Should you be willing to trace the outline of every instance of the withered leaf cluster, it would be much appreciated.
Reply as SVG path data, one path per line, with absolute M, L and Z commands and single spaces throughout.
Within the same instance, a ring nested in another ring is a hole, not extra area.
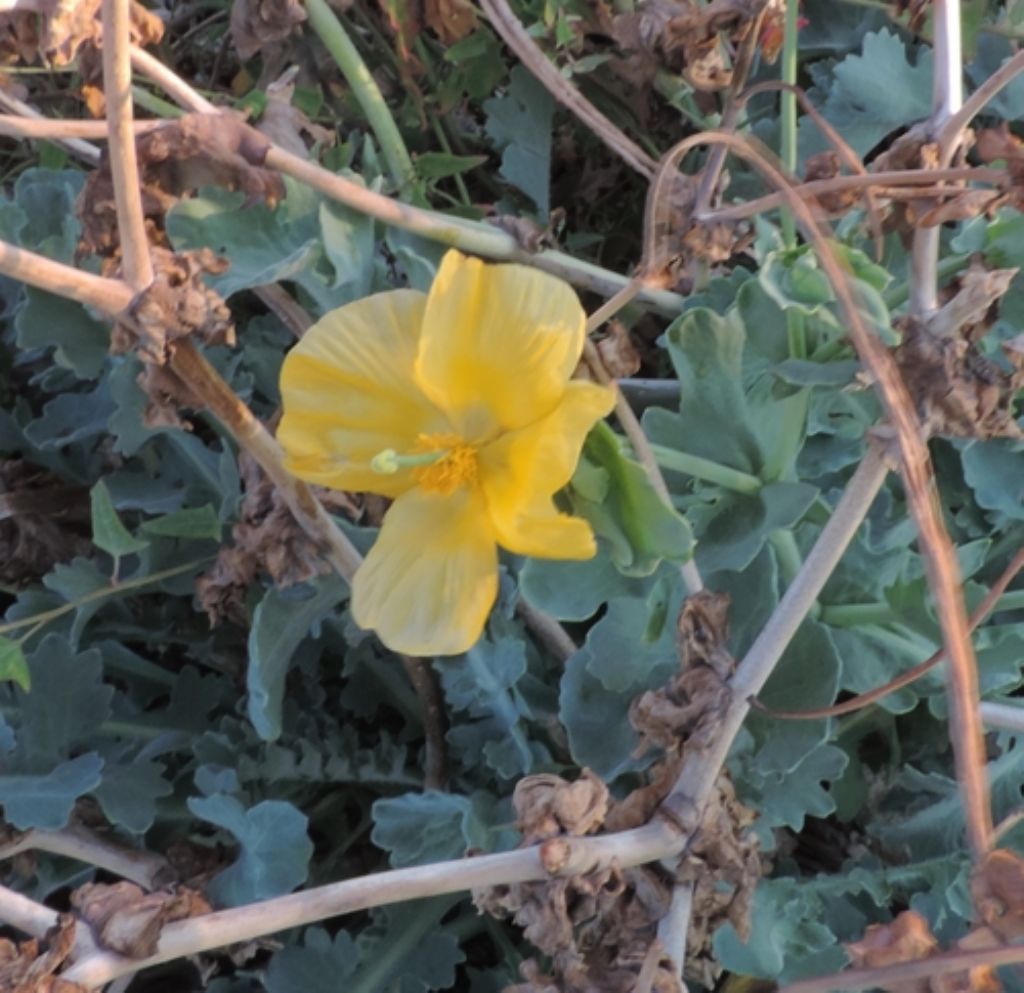
M 239 521 L 233 528 L 233 544 L 220 547 L 216 561 L 197 581 L 197 595 L 213 626 L 226 620 L 242 625 L 249 624 L 245 603 L 246 593 L 259 575 L 269 575 L 277 586 L 290 586 L 317 576 L 328 569 L 321 549 L 310 535 L 303 531 L 277 489 L 268 479 L 252 457 L 243 451 L 239 457 L 239 468 L 245 493 L 240 510 Z M 316 488 L 316 494 L 328 511 L 356 516 L 358 508 L 352 496 L 342 492 Z
M 135 347 L 148 366 L 140 381 L 150 399 L 146 423 L 183 425 L 176 408 L 191 401 L 186 385 L 152 367 L 166 363 L 169 345 L 176 340 L 193 336 L 207 344 L 233 344 L 234 328 L 230 311 L 221 297 L 206 284 L 205 276 L 223 272 L 229 263 L 207 249 L 175 253 L 171 249 L 164 229 L 167 212 L 180 199 L 204 184 L 243 190 L 251 203 L 261 199 L 272 206 L 285 196 L 281 176 L 263 166 L 270 142 L 235 113 L 224 112 L 217 114 L 191 114 L 165 124 L 140 136 L 136 143 L 142 203 L 154 272 L 154 282 L 131 304 L 131 327 L 119 326 L 113 334 L 112 349 L 119 353 Z M 100 256 L 104 275 L 116 275 L 121 263 L 121 248 L 110 162 L 105 156 L 88 178 L 78 199 L 78 214 L 82 224 L 79 251 Z
M 74 917 L 69 914 L 60 916 L 57 926 L 49 932 L 45 942 L 34 939 L 17 943 L 5 938 L 0 938 L 0 989 L 8 993 L 86 993 L 85 988 L 61 978 L 57 973 L 72 951 L 76 926 Z
M 996 316 L 998 301 L 1006 292 L 1017 270 L 988 270 L 976 264 L 962 274 L 950 299 L 927 321 L 909 318 L 901 323 L 903 337 L 895 356 L 922 423 L 928 433 L 948 437 L 1024 439 L 1024 433 L 1017 422 L 1016 397 L 1024 387 L 1024 333 L 1002 343 L 1003 364 L 985 355 L 979 345 Z
M 164 924 L 209 913 L 213 910 L 199 892 L 183 887 L 148 893 L 134 883 L 122 881 L 111 885 L 87 883 L 71 894 L 71 904 L 82 920 L 89 925 L 98 944 L 102 947 L 131 958 L 144 958 L 154 953 Z
M 299 0 L 234 0 L 230 15 L 230 28 L 231 36 L 240 59 L 247 60 L 259 53 L 274 49 L 282 45 L 307 18 L 304 6 Z
M 552 988 L 567 993 L 626 993 L 634 989 L 655 939 L 657 923 L 668 910 L 671 897 L 671 878 L 653 866 L 623 870 L 614 865 L 577 875 L 557 876 L 542 882 L 504 885 L 473 893 L 478 909 L 498 917 L 511 917 L 531 943 L 551 959 L 552 974 L 544 974 L 536 961 L 528 960 L 522 970 L 524 982 L 508 988 L 505 993 L 535 993 Z M 512 799 L 524 845 L 593 833 L 602 826 L 609 803 L 607 787 L 587 769 L 574 784 L 554 775 L 529 776 L 518 783 Z M 682 987 L 668 959 L 656 962 L 651 987 L 661 993 L 681 993 Z
M 101 8 L 103 0 L 41 0 L 38 11 L 16 11 L 0 14 L 0 64 L 19 62 L 31 64 L 37 62 L 56 67 L 66 66 L 77 58 L 86 57 L 98 66 L 98 47 L 102 39 Z M 162 39 L 164 23 L 137 0 L 131 0 L 131 26 L 132 42 L 142 46 L 157 43 Z
M 695 886 L 686 970 L 709 986 L 719 974 L 710 951 L 711 934 L 727 919 L 746 934 L 753 889 L 762 872 L 756 842 L 747 831 L 755 816 L 737 800 L 730 780 L 723 774 L 675 878 L 657 865 L 623 870 L 614 865 L 577 875 L 558 876 L 562 839 L 628 829 L 650 821 L 672 787 L 686 751 L 707 748 L 714 725 L 729 698 L 725 682 L 734 665 L 726 648 L 728 597 L 702 592 L 686 600 L 679 618 L 681 671 L 661 690 L 644 694 L 631 709 L 631 721 L 641 736 L 640 751 L 657 746 L 664 754 L 649 772 L 649 781 L 616 803 L 603 783 L 588 770 L 573 784 L 555 775 L 530 776 L 518 783 L 513 798 L 523 845 L 541 844 L 541 857 L 554 874 L 548 881 L 502 886 L 473 894 L 479 909 L 501 917 L 511 917 L 538 949 L 551 958 L 550 974 L 532 960 L 523 964 L 523 981 L 505 993 L 540 993 L 551 990 L 579 993 L 625 993 L 636 988 L 641 972 L 653 989 L 668 993 L 682 989 L 675 969 L 656 943 L 657 924 L 668 910 L 673 885 L 679 880 Z
M 781 6 L 773 0 L 712 0 L 707 5 L 691 0 L 645 0 L 633 12 L 617 15 L 613 22 L 613 36 L 634 64 L 630 67 L 630 75 L 638 78 L 661 67 L 680 72 L 695 89 L 702 92 L 718 92 L 732 83 L 732 60 L 730 56 L 756 26 L 765 7 Z
M 998 849 L 989 853 L 976 868 L 972 876 L 970 889 L 978 917 L 976 925 L 947 951 L 976 951 L 999 948 L 1024 941 L 1024 860 L 1016 853 L 1006 849 Z M 870 926 L 861 940 L 845 945 L 855 967 L 878 968 L 932 957 L 943 952 L 925 919 L 914 911 L 904 911 L 887 924 Z M 879 984 L 890 993 L 997 993 L 1002 987 L 994 967 L 981 966 L 932 976 L 916 980 Z

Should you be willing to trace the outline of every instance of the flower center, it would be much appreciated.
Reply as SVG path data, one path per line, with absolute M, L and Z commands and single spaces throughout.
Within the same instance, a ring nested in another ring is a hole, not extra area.
M 425 490 L 450 495 L 461 486 L 474 483 L 478 474 L 477 452 L 475 447 L 466 443 L 459 436 L 447 434 L 420 434 L 417 440 L 416 451 L 424 453 L 437 453 L 436 461 L 413 468 L 413 477 Z
M 377 473 L 391 475 L 404 468 L 411 468 L 413 478 L 424 490 L 450 495 L 461 486 L 475 482 L 478 473 L 477 448 L 466 443 L 458 435 L 446 434 L 419 434 L 413 453 L 402 455 L 392 449 L 385 449 L 371 459 L 370 466 Z

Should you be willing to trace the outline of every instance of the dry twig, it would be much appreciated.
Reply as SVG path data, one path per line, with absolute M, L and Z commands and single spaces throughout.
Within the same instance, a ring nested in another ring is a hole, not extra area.
M 481 0 L 481 6 L 495 30 L 524 65 L 555 99 L 576 116 L 600 138 L 607 147 L 647 180 L 652 179 L 657 170 L 657 163 L 592 104 L 555 68 L 528 33 L 505 0 Z

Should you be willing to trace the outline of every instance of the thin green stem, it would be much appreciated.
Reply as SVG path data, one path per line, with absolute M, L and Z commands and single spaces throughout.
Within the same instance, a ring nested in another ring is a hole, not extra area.
M 86 604 L 109 597 L 118 595 L 189 572 L 199 566 L 212 560 L 208 557 L 174 567 L 146 576 L 124 580 L 115 585 L 103 588 L 69 601 L 59 607 L 0 625 L 0 635 L 27 627 L 33 628 L 30 634 L 43 625 L 79 608 Z
M 149 112 L 162 118 L 173 119 L 183 116 L 184 112 L 174 104 L 159 97 L 142 87 L 133 85 L 132 90 L 133 103 Z
M 768 540 L 776 554 L 782 575 L 787 584 L 792 582 L 802 567 L 803 561 L 793 533 L 787 529 L 777 529 L 769 534 Z
M 434 113 L 430 112 L 430 120 L 432 129 L 443 151 L 449 155 L 453 154 L 451 145 L 440 121 Z M 460 173 L 455 173 L 452 177 L 462 203 L 466 207 L 472 207 L 472 200 L 464 180 Z
M 680 472 L 742 494 L 753 495 L 760 491 L 763 485 L 761 480 L 756 476 L 722 465 L 711 460 L 678 451 L 652 443 L 650 447 L 658 464 L 665 469 Z
M 804 313 L 795 308 L 791 308 L 786 311 L 787 334 L 789 353 L 790 357 L 796 359 L 805 359 L 807 355 L 806 326 Z
M 892 623 L 898 619 L 898 615 L 889 604 L 883 601 L 871 603 L 855 603 L 824 606 L 819 620 L 832 626 L 847 628 L 871 625 L 883 625 Z M 1012 590 L 1004 593 L 993 610 L 1004 611 L 1024 609 L 1024 590 Z
M 310 25 L 328 50 L 351 88 L 379 143 L 393 181 L 401 188 L 415 187 L 417 179 L 413 164 L 392 114 L 372 74 L 339 19 L 324 0 L 305 0 Z
M 780 155 L 784 168 L 791 174 L 795 173 L 797 164 L 797 101 L 795 93 L 787 90 L 782 92 L 780 110 Z M 799 5 L 798 0 L 786 0 L 783 45 L 781 59 L 782 82 L 796 85 L 798 69 L 798 35 Z M 789 210 L 782 210 L 781 225 L 784 244 L 788 249 L 796 246 L 796 226 L 794 217 Z
M 844 628 L 883 624 L 893 621 L 895 615 L 889 604 L 885 602 L 863 603 L 840 604 L 823 606 L 819 619 L 823 623 L 836 627 Z

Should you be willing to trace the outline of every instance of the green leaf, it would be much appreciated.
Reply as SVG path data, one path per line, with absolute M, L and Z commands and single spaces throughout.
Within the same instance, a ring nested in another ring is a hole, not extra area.
M 437 180 L 464 173 L 473 169 L 487 161 L 488 156 L 480 155 L 456 155 L 448 153 L 426 152 L 415 156 L 416 173 L 425 180 Z
M 672 324 L 666 333 L 668 350 L 679 381 L 681 401 L 678 415 L 655 407 L 644 414 L 643 423 L 652 441 L 757 475 L 764 458 L 743 387 L 742 365 L 746 335 L 739 317 L 724 318 L 707 309 L 698 309 L 689 312 Z
M 512 69 L 510 86 L 505 94 L 485 101 L 482 106 L 487 115 L 485 130 L 497 148 L 503 150 L 500 172 L 503 177 L 533 200 L 539 214 L 546 217 L 549 211 L 551 147 L 551 129 L 555 102 L 543 85 L 522 65 Z
M 832 930 L 821 920 L 818 903 L 806 895 L 806 880 L 783 878 L 760 881 L 755 894 L 750 921 L 751 934 L 748 943 L 741 942 L 732 924 L 728 922 L 715 933 L 713 943 L 715 956 L 725 969 L 743 976 L 786 982 L 808 976 L 835 972 L 847 962 L 847 956 Z
M 143 834 L 151 828 L 156 820 L 157 808 L 156 801 L 173 793 L 173 785 L 165 779 L 166 771 L 158 762 L 135 759 L 128 764 L 110 765 L 105 769 L 102 783 L 92 792 L 110 823 L 136 834 Z
M 893 787 L 878 807 L 870 832 L 897 855 L 917 860 L 941 856 L 951 851 L 959 851 L 963 844 L 964 816 L 959 787 L 955 779 L 937 772 L 925 772 L 912 767 L 905 767 Z M 993 817 L 997 823 L 1020 807 L 1021 783 L 1024 776 L 1024 746 L 1019 736 L 1001 735 L 1002 747 L 998 756 L 987 764 L 987 772 L 993 795 Z
M 247 810 L 233 797 L 220 794 L 203 798 L 189 797 L 188 807 L 196 816 L 233 834 L 242 848 L 234 863 L 214 877 L 207 891 L 221 906 L 239 906 L 291 892 L 306 880 L 313 847 L 307 833 L 308 820 L 291 803 L 275 800 L 266 800 Z
M 600 540 L 597 555 L 590 560 L 572 561 L 540 559 L 526 559 L 519 574 L 520 592 L 532 604 L 559 620 L 580 621 L 593 616 L 603 603 L 616 596 L 642 592 L 650 582 L 649 577 L 633 578 L 625 576 L 616 566 L 604 542 Z
M 138 552 L 148 547 L 148 542 L 133 537 L 121 521 L 113 505 L 109 491 L 104 481 L 100 479 L 90 491 L 93 541 L 95 545 L 115 558 Z
M 758 698 L 771 709 L 811 709 L 830 705 L 835 699 L 838 686 L 841 660 L 828 628 L 813 621 L 804 621 L 790 642 Z M 752 761 L 760 774 L 776 773 L 783 775 L 796 769 L 815 748 L 823 744 L 829 738 L 830 720 L 781 721 L 753 711 L 745 725 L 753 737 L 756 749 Z
M 61 449 L 80 441 L 105 434 L 108 419 L 114 408 L 109 393 L 106 381 L 101 379 L 93 391 L 84 393 L 63 393 L 44 404 L 42 416 L 31 422 L 25 429 L 25 437 L 34 445 L 45 451 Z
M 636 744 L 636 736 L 629 721 L 629 710 L 634 699 L 645 691 L 664 685 L 679 665 L 673 635 L 674 625 L 664 624 L 654 642 L 645 641 L 654 611 L 662 611 L 659 601 L 636 597 L 611 600 L 605 616 L 590 629 L 583 647 L 567 661 L 561 684 L 558 715 L 566 730 L 573 759 L 578 765 L 588 767 L 609 783 L 623 773 L 643 766 L 631 755 Z M 672 589 L 667 614 L 672 615 L 681 600 L 681 581 L 674 569 L 671 574 Z
M 375 993 L 382 990 L 398 990 L 402 993 L 421 993 L 425 991 L 448 989 L 456 982 L 456 967 L 465 960 L 457 935 L 442 927 L 441 919 L 458 901 L 458 896 L 446 895 L 428 900 L 405 903 L 378 909 L 373 913 L 373 923 L 359 934 L 357 942 L 360 952 L 360 966 L 345 987 L 346 993 Z
M 333 308 L 370 294 L 373 280 L 373 259 L 377 243 L 374 221 L 366 215 L 332 201 L 326 201 L 321 204 L 319 212 L 320 229 L 326 256 L 334 270 L 334 278 L 330 285 Z
M 264 976 L 263 985 L 268 993 L 338 993 L 342 983 L 346 983 L 358 966 L 360 952 L 348 931 L 340 930 L 333 939 L 323 928 L 310 928 L 305 931 L 303 946 L 294 945 L 286 947 L 275 954 Z
M 797 249 L 769 253 L 759 271 L 758 279 L 766 294 L 783 310 L 793 309 L 807 316 L 816 316 L 828 324 L 835 325 L 839 319 L 832 312 L 836 299 L 832 285 L 822 269 L 813 248 L 806 246 Z M 890 345 L 898 344 L 900 338 L 893 329 L 890 315 L 881 295 L 892 278 L 885 268 L 876 264 L 862 252 L 837 241 L 831 241 L 830 246 L 849 276 L 848 289 L 862 318 L 881 340 Z
M 335 609 L 348 596 L 348 585 L 339 577 L 333 574 L 298 587 L 269 589 L 255 610 L 248 641 L 249 659 L 247 671 L 248 713 L 254 727 L 263 740 L 272 741 L 279 737 L 282 731 L 281 718 L 285 679 L 296 649 L 316 625 Z
M 58 364 L 71 369 L 79 379 L 93 379 L 98 376 L 106 361 L 110 346 L 110 325 L 93 319 L 82 305 L 73 300 L 47 293 L 32 287 L 26 287 L 26 304 L 19 311 L 15 319 L 18 346 L 23 349 L 55 347 L 55 359 Z
M 696 557 L 700 571 L 710 573 L 722 570 L 742 570 L 754 559 L 771 533 L 776 530 L 792 528 L 800 520 L 817 497 L 818 489 L 805 483 L 771 483 L 752 496 L 729 493 L 724 495 L 704 513 L 693 507 L 690 512 L 698 538 Z
M 85 181 L 85 173 L 78 169 L 56 171 L 38 168 L 28 168 L 19 175 L 14 188 L 14 200 L 28 221 L 21 230 L 20 244 L 58 261 L 70 264 L 74 262 L 80 234 L 77 208 L 77 200 Z
M 666 504 L 654 488 L 645 469 L 638 463 L 623 456 L 620 440 L 607 424 L 599 423 L 591 431 L 585 443 L 581 463 L 586 463 L 582 484 L 593 492 L 593 472 L 596 467 L 603 472 L 606 485 L 601 487 L 599 500 L 590 499 L 574 480 L 569 496 L 574 512 L 588 520 L 601 538 L 608 542 L 613 562 L 626 575 L 649 576 L 663 560 L 678 562 L 686 560 L 692 552 L 692 536 L 687 521 Z
M 835 295 L 828 277 L 821 271 L 812 248 L 803 248 L 797 251 L 772 252 L 766 257 L 757 275 L 763 289 L 778 306 L 784 309 L 794 308 L 805 314 L 815 314 L 821 307 L 835 302 Z
M 526 644 L 517 638 L 501 637 L 494 640 L 489 636 L 481 639 L 465 656 L 439 659 L 434 663 L 446 698 L 452 707 L 465 711 L 474 720 L 458 722 L 448 733 L 447 738 L 452 745 L 477 761 L 481 755 L 502 777 L 511 778 L 532 772 L 536 757 L 524 725 L 524 717 L 529 716 L 530 708 L 516 686 L 526 673 Z
M 86 626 L 97 613 L 113 601 L 115 597 L 90 598 L 92 594 L 102 591 L 114 592 L 109 575 L 102 573 L 94 560 L 77 557 L 69 563 L 55 565 L 52 571 L 43 578 L 43 584 L 58 594 L 66 603 L 86 599 L 76 606 L 68 635 L 71 646 L 77 648 Z
M 357 219 L 343 209 L 321 212 L 321 196 L 307 186 L 285 178 L 286 196 L 273 210 L 263 203 L 244 205 L 245 195 L 206 187 L 194 198 L 180 200 L 167 214 L 167 231 L 176 249 L 211 248 L 231 261 L 230 268 L 222 275 L 206 277 L 210 283 L 224 298 L 255 286 L 288 280 L 298 283 L 315 300 L 320 314 L 350 301 L 372 259 L 359 255 L 358 265 L 351 266 L 356 257 L 350 250 L 354 244 L 373 247 L 372 233 L 368 239 L 364 233 L 373 229 L 370 219 Z M 343 254 L 350 263 L 337 271 L 333 264 L 325 264 L 324 234 L 335 239 L 332 248 L 336 258 Z M 345 249 L 338 237 L 340 224 L 346 229 Z M 354 231 L 364 231 L 351 240 Z
M 18 691 L 18 712 L 21 724 L 18 737 L 20 764 L 24 771 L 44 771 L 71 754 L 75 746 L 91 740 L 99 727 L 109 716 L 114 690 L 102 682 L 103 669 L 100 653 L 94 649 L 76 655 L 64 637 L 49 633 L 27 659 L 33 690 L 29 692 Z
M 997 511 L 1012 520 L 1024 520 L 1024 444 L 1002 440 L 972 442 L 960 452 L 966 481 L 973 491 L 978 504 L 988 510 Z
M 864 36 L 862 53 L 849 55 L 828 70 L 823 65 L 812 72 L 815 84 L 811 97 L 821 101 L 820 109 L 825 119 L 839 130 L 845 140 L 858 155 L 864 155 L 893 131 L 928 117 L 931 111 L 932 54 L 930 48 L 920 47 L 914 66 L 909 63 L 904 42 L 891 30 L 883 28 Z M 799 143 L 801 160 L 831 146 L 811 119 L 805 116 L 800 118 Z
M 31 677 L 20 641 L 13 640 L 4 636 L 0 636 L 0 680 L 13 682 L 24 691 L 28 692 L 31 687 Z
M 91 752 L 60 764 L 49 773 L 42 775 L 0 775 L 0 802 L 5 820 L 19 830 L 26 830 L 35 827 L 47 830 L 58 830 L 66 826 L 76 800 L 99 785 L 104 761 L 97 753 Z
M 221 540 L 222 528 L 217 514 L 209 503 L 200 507 L 182 509 L 142 523 L 141 530 L 150 534 L 167 537 L 197 540 L 204 539 Z
M 371 837 L 374 844 L 390 853 L 388 862 L 395 867 L 425 864 L 462 857 L 469 848 L 493 851 L 500 836 L 489 825 L 492 803 L 483 792 L 471 798 L 433 790 L 377 799 L 372 808 L 374 826 Z M 503 847 L 509 847 L 510 837 L 505 837 Z

